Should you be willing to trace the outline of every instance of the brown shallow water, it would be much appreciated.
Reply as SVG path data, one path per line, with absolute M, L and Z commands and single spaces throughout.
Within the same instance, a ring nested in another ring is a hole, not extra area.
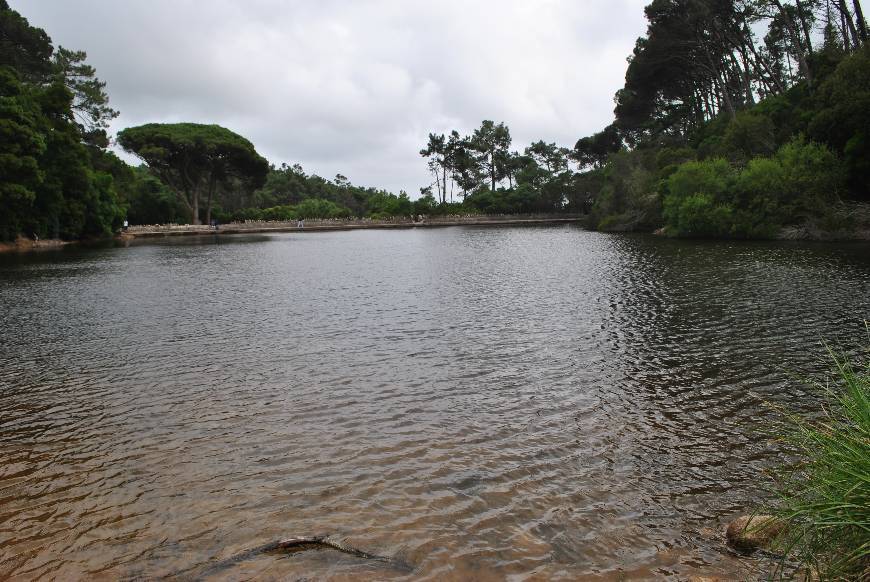
M 748 578 L 761 576 L 769 565 L 761 558 L 735 556 L 723 545 L 719 526 L 764 497 L 763 470 L 781 455 L 763 433 L 771 415 L 758 398 L 812 410 L 815 396 L 788 377 L 789 370 L 820 371 L 820 339 L 856 346 L 870 312 L 870 246 L 695 242 L 591 233 L 569 226 L 225 237 L 0 259 L 0 579 L 198 578 L 213 562 L 282 536 L 333 533 L 373 553 L 398 556 L 414 568 L 410 573 L 329 550 L 259 556 L 213 574 L 214 579 L 555 579 L 684 578 L 708 574 Z

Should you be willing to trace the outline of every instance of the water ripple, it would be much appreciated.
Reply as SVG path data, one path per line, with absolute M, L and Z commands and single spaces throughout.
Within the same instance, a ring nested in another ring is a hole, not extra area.
M 840 340 L 847 350 L 861 337 L 862 320 L 870 317 L 870 249 L 865 245 L 693 242 L 591 233 L 568 226 L 299 234 L 211 239 L 0 259 L 0 578 L 38 579 L 194 577 L 208 565 L 252 546 L 288 535 L 334 534 L 377 554 L 395 555 L 414 566 L 412 574 L 331 551 L 257 557 L 215 574 L 215 578 L 493 580 L 656 578 L 684 579 L 694 575 L 761 576 L 766 564 L 730 554 L 718 533 L 721 525 L 764 495 L 759 476 L 779 455 L 762 432 L 771 414 L 756 397 L 812 408 L 816 397 L 787 373 L 820 370 L 819 340 Z

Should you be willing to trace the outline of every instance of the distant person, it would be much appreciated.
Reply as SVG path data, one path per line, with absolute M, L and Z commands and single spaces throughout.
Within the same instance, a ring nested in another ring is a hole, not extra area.
M 128 225 L 129 227 L 128 220 L 125 219 L 123 222 L 123 230 L 126 231 L 128 230 Z
M 297 222 L 297 228 L 304 228 L 304 219 L 299 219 Z

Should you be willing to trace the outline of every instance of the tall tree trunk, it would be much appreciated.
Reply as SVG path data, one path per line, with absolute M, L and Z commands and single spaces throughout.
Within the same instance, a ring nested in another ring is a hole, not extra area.
M 727 65 L 721 74 L 722 82 L 722 92 L 724 100 L 730 116 L 732 120 L 736 118 L 736 109 L 731 91 L 731 81 L 728 74 Z
M 804 36 L 805 47 L 808 53 L 813 53 L 813 47 L 810 34 L 810 28 L 807 17 L 800 0 L 795 0 L 798 17 L 799 17 Z
M 856 29 L 855 23 L 852 17 L 852 15 L 846 4 L 845 0 L 839 0 L 838 5 L 841 14 L 847 25 L 854 42 L 853 45 L 856 50 L 859 46 L 859 35 Z
M 438 175 L 437 165 L 431 162 L 430 170 L 433 174 L 435 179 L 434 181 L 436 188 L 437 199 L 443 204 L 445 197 L 442 188 L 441 181 Z
M 868 39 L 868 35 L 867 26 L 859 0 L 853 0 L 853 4 L 858 32 L 863 43 L 867 43 Z
M 447 162 L 445 158 L 442 165 L 442 188 L 445 193 L 445 198 L 446 200 L 447 182 Z M 452 190 L 451 192 L 451 199 L 452 197 Z
M 742 50 L 740 50 L 742 66 L 733 53 L 730 53 L 730 57 L 737 73 L 738 78 L 742 83 L 745 96 L 744 104 L 754 104 L 754 99 L 751 80 L 751 68 L 747 60 L 746 55 Z
M 843 39 L 844 49 L 846 52 L 850 52 L 853 47 L 850 37 L 849 29 L 846 20 L 846 16 L 841 9 L 837 9 L 840 13 L 841 29 Z
M 199 193 L 197 188 L 193 188 L 192 197 L 192 225 L 200 225 L 201 223 L 199 217 Z
M 757 52 L 753 42 L 749 46 L 755 61 L 758 66 L 763 69 L 767 76 L 776 87 L 779 94 L 785 93 L 785 89 L 779 77 L 768 65 Z
M 843 47 L 846 52 L 850 51 L 851 46 L 848 29 L 846 24 L 845 17 L 842 13 L 842 11 L 838 10 L 840 17 L 840 30 L 842 37 L 843 43 Z
M 753 69 L 752 60 L 748 52 L 747 48 L 744 43 L 739 49 L 745 72 L 746 80 L 746 87 L 750 105 L 755 103 L 755 97 L 753 91 Z M 761 76 L 759 74 L 759 82 Z
M 717 97 L 724 102 L 732 119 L 736 118 L 736 111 L 730 96 L 727 81 L 719 66 L 713 59 L 710 53 L 708 45 L 703 44 L 710 70 L 713 74 L 713 82 L 716 89 Z
M 780 0 L 773 0 L 773 3 L 777 6 L 785 21 L 789 32 L 799 65 L 808 84 L 812 85 L 813 79 L 811 71 L 806 59 L 804 43 L 795 23 L 789 12 L 785 9 Z M 841 3 L 846 0 L 840 0 Z
M 211 218 L 212 202 L 216 187 L 216 181 L 213 175 L 210 180 L 207 200 L 206 213 L 206 224 L 211 225 Z
M 490 168 L 491 180 L 491 192 L 495 192 L 496 177 L 495 154 L 494 150 L 491 154 L 490 160 L 491 164 Z
M 185 202 L 192 215 L 192 224 L 196 225 L 200 224 L 198 212 L 199 210 L 198 198 L 199 194 L 198 189 L 199 185 L 198 180 L 194 180 L 189 173 L 190 159 L 186 156 L 184 165 L 182 168 L 180 182 L 186 198 Z
M 705 120 L 709 120 L 713 118 L 714 114 L 710 98 L 710 92 L 705 90 L 703 93 L 703 99 L 704 107 L 706 114 Z

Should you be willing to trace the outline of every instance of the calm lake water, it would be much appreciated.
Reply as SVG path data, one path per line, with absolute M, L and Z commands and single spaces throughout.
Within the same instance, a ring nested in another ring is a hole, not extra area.
M 788 375 L 824 370 L 820 340 L 833 340 L 853 349 L 867 337 L 862 320 L 870 318 L 870 245 L 850 245 L 673 241 L 647 236 L 608 235 L 563 226 L 338 232 L 172 240 L 123 248 L 87 249 L 0 258 L 0 578 L 199 578 L 212 563 L 257 545 L 292 535 L 334 534 L 367 551 L 401 558 L 414 569 L 409 572 L 330 550 L 258 556 L 212 573 L 214 579 L 423 579 L 427 580 L 685 578 L 702 574 L 757 578 L 769 565 L 763 559 L 733 555 L 723 544 L 721 526 L 765 497 L 764 468 L 781 456 L 765 433 L 772 415 L 762 399 L 811 411 L 816 396 Z

